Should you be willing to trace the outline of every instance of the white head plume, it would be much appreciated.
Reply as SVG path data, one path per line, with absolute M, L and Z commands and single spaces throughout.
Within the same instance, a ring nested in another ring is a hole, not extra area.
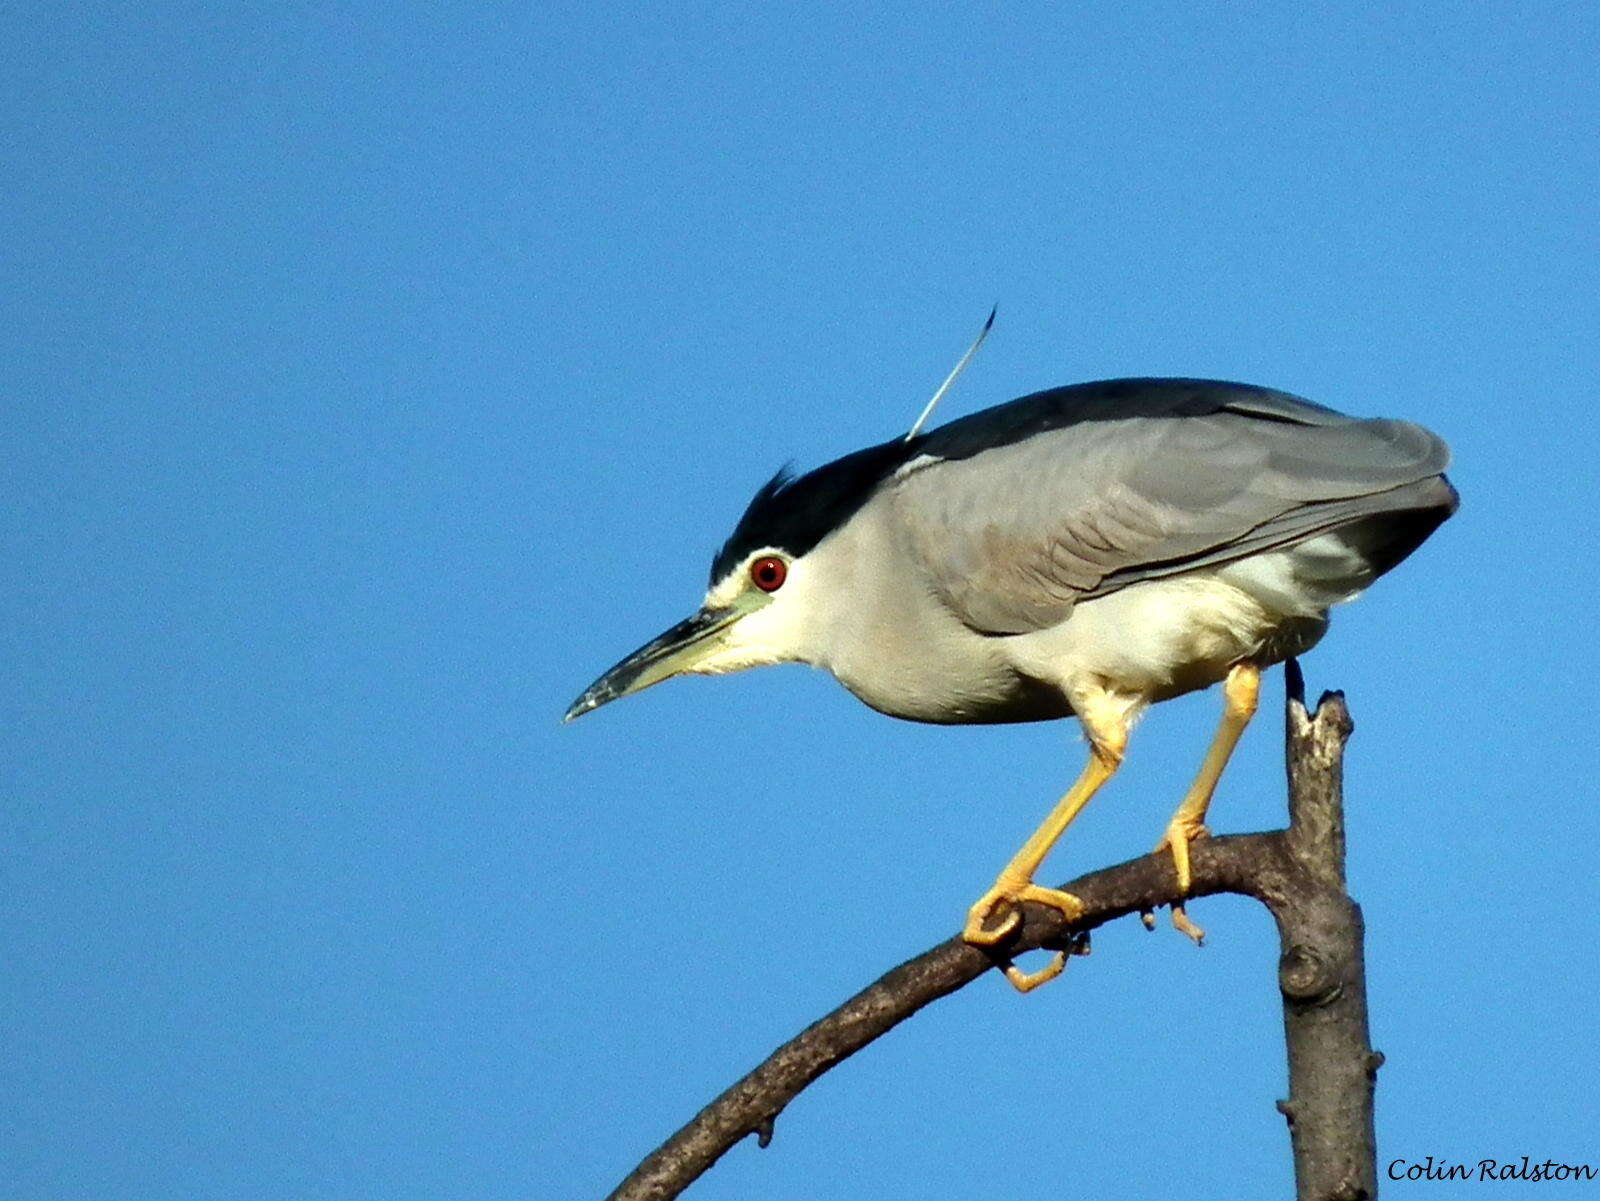
M 915 437 L 932 413 L 937 404 L 970 361 L 992 327 L 997 311 L 997 304 L 992 309 L 980 333 L 925 406 L 905 437 L 904 441 L 909 441 Z

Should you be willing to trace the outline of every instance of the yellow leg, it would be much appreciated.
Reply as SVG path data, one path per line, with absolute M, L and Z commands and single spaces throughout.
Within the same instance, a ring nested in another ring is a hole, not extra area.
M 1187 893 L 1191 880 L 1189 845 L 1191 840 L 1208 835 L 1204 820 L 1219 780 L 1245 728 L 1257 710 L 1260 684 L 1260 667 L 1251 663 L 1239 663 L 1231 669 L 1223 684 L 1224 710 L 1220 724 L 1198 772 L 1183 800 L 1173 815 L 1155 851 L 1170 847 L 1181 895 Z M 1199 944 L 1205 933 L 1188 919 L 1183 904 L 1175 904 L 1171 910 L 1174 927 Z
M 993 945 L 1012 931 L 1020 921 L 1020 904 L 1030 900 L 1057 908 L 1070 920 L 1082 913 L 1081 901 L 1069 893 L 1036 885 L 1031 880 L 1050 850 L 1076 815 L 1119 767 L 1126 741 L 1126 722 L 1120 717 L 1114 722 L 1090 724 L 1088 717 L 1082 720 L 1091 742 L 1090 756 L 1078 779 L 1000 873 L 993 887 L 970 908 L 963 934 L 965 941 L 977 945 Z M 1008 980 L 1023 993 L 1059 975 L 1065 963 L 1065 953 L 1058 952 L 1050 965 L 1036 973 L 1024 973 L 1009 963 L 1005 969 Z M 997 926 L 986 926 L 986 919 L 1004 904 L 1010 908 Z

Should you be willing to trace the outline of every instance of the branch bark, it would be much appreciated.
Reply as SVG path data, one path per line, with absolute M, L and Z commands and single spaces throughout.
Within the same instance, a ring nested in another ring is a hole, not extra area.
M 1289 663 L 1286 722 L 1291 824 L 1287 830 L 1207 838 L 1191 846 L 1192 897 L 1232 892 L 1258 898 L 1273 913 L 1280 935 L 1279 977 L 1289 1061 L 1290 1098 L 1277 1104 L 1290 1123 L 1298 1201 L 1358 1201 L 1377 1196 L 1372 1108 L 1374 1074 L 1382 1059 L 1368 1045 L 1360 911 L 1345 893 L 1341 753 L 1352 726 L 1341 694 L 1325 694 L 1314 713 L 1306 712 L 1298 667 Z M 613 1192 L 607 1201 L 670 1201 L 739 1141 L 753 1133 L 765 1147 L 778 1114 L 811 1082 L 924 1007 L 973 981 L 995 965 L 1033 948 L 1086 950 L 1090 931 L 1114 919 L 1179 901 L 1168 854 L 1145 856 L 1085 875 L 1062 886 L 1084 902 L 1084 914 L 1069 926 L 1055 910 L 1029 904 L 1014 936 L 1000 947 L 980 949 L 953 938 L 898 966 L 780 1047 L 647 1157 Z
M 1282 951 L 1279 968 L 1291 1095 L 1278 1105 L 1289 1124 L 1300 1201 L 1364 1201 L 1377 1195 L 1373 1096 L 1376 1073 L 1384 1058 L 1369 1045 L 1361 910 L 1346 893 L 1342 771 L 1343 749 L 1353 727 L 1342 693 L 1324 693 L 1313 715 L 1305 711 L 1299 666 L 1287 665 L 1286 744 L 1290 825 L 1283 840 L 1296 870 L 1294 887 L 1269 906 L 1277 923 Z

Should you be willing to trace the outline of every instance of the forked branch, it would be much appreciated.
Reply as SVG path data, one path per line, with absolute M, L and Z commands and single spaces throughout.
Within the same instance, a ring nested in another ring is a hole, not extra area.
M 1342 788 L 1342 749 L 1352 727 L 1341 695 L 1325 694 L 1312 714 L 1304 706 L 1299 670 L 1291 661 L 1286 716 L 1291 826 L 1286 830 L 1203 839 L 1192 845 L 1192 897 L 1228 892 L 1256 897 L 1272 911 L 1280 934 L 1279 984 L 1283 1000 L 1291 1095 L 1278 1106 L 1289 1120 L 1299 1201 L 1359 1201 L 1376 1195 L 1372 1110 L 1373 1078 L 1381 1059 L 1368 1045 L 1360 912 L 1344 891 Z M 677 1196 L 739 1140 L 754 1134 L 765 1146 L 777 1116 L 809 1083 L 925 1006 L 971 982 L 1003 960 L 1034 948 L 1082 950 L 1092 929 L 1114 919 L 1179 901 L 1169 855 L 1149 855 L 1085 875 L 1062 886 L 1084 902 L 1083 915 L 1069 925 L 1056 910 L 1029 904 L 1016 934 L 1001 946 L 981 950 L 954 938 L 900 965 L 773 1052 L 764 1062 L 720 1095 L 641 1163 L 611 1195 L 610 1201 L 666 1201 Z

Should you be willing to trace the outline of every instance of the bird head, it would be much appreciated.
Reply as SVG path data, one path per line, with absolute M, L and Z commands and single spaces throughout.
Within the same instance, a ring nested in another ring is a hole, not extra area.
M 586 689 L 567 711 L 563 721 L 570 721 L 602 705 L 680 674 L 722 674 L 799 658 L 800 633 L 807 608 L 808 565 L 790 553 L 777 547 L 762 547 L 748 553 L 711 586 L 698 610 L 620 661 Z
M 797 478 L 784 468 L 759 490 L 712 564 L 710 587 L 699 610 L 622 660 L 591 685 L 569 708 L 563 720 L 567 722 L 613 700 L 679 674 L 719 674 L 778 662 L 806 660 L 806 643 L 829 612 L 837 614 L 850 582 L 810 553 L 845 529 L 858 511 L 896 470 L 916 456 L 927 437 L 917 436 L 938 403 L 975 354 L 996 321 L 993 309 L 983 328 L 903 437 L 857 451 Z
M 850 583 L 821 548 L 842 532 L 873 493 L 916 449 L 916 442 L 898 440 L 852 453 L 797 478 L 782 470 L 759 490 L 713 561 L 709 588 L 698 611 L 632 653 L 599 678 L 570 707 L 564 719 L 569 721 L 606 703 L 681 674 L 721 674 L 780 662 L 807 661 L 807 644 Z

